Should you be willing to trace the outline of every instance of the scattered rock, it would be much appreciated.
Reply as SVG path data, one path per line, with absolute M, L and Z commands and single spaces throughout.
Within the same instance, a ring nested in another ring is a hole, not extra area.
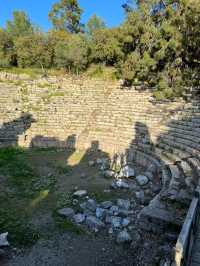
M 122 219 L 121 217 L 112 216 L 111 219 L 111 224 L 113 228 L 120 228 L 121 227 Z
M 105 225 L 102 221 L 94 216 L 88 216 L 86 219 L 86 223 L 88 227 L 92 230 L 97 231 L 100 229 L 102 229 Z
M 108 170 L 104 171 L 104 177 L 107 178 L 111 178 L 115 177 L 115 172 L 111 170 Z
M 111 228 L 113 227 L 109 228 L 108 232 L 109 234 L 113 234 L 114 232 L 113 228 Z
M 129 200 L 121 199 L 119 199 L 117 200 L 117 204 L 120 208 L 124 209 L 129 210 L 130 206 L 131 205 Z
M 73 195 L 77 197 L 83 197 L 87 195 L 87 191 L 85 190 L 79 190 L 75 192 L 74 193 Z
M 149 181 L 148 177 L 147 177 L 143 175 L 138 175 L 136 178 L 137 181 L 140 186 L 142 186 L 146 185 Z
M 89 166 L 92 167 L 95 165 L 95 162 L 91 160 L 91 161 L 88 162 Z
M 143 192 L 142 190 L 135 193 L 137 199 L 140 200 L 141 203 L 143 203 L 145 198 L 144 190 Z
M 106 216 L 107 210 L 103 209 L 104 208 L 97 207 L 96 210 L 96 217 L 100 219 L 104 219 Z
M 116 180 L 112 182 L 111 187 L 115 189 L 120 188 L 129 189 L 129 187 L 128 183 L 127 183 L 121 179 L 117 180 Z
M 85 216 L 84 214 L 79 213 L 75 215 L 74 214 L 73 218 L 75 222 L 75 223 L 79 224 L 84 222 L 86 217 Z
M 101 207 L 105 209 L 109 209 L 112 205 L 112 202 L 110 201 L 106 201 L 101 203 Z
M 112 218 L 112 216 L 108 215 L 106 215 L 106 217 L 105 221 L 107 224 L 111 224 Z
M 128 215 L 133 214 L 133 211 L 129 211 L 125 209 L 119 209 L 118 215 L 121 217 L 126 218 Z
M 85 179 L 87 177 L 85 173 L 82 173 L 81 176 L 82 179 Z
M 65 208 L 58 210 L 58 214 L 61 216 L 68 218 L 72 218 L 74 215 L 75 214 L 73 209 L 71 208 Z
M 130 178 L 135 176 L 135 170 L 131 167 L 128 165 L 126 166 L 124 166 L 121 170 L 119 174 L 119 177 L 122 178 Z
M 103 164 L 104 160 L 100 158 L 99 157 L 96 161 L 96 162 L 98 165 Z
M 7 239 L 8 233 L 7 231 L 6 233 L 4 233 L 0 234 L 0 247 L 2 247 L 9 246 L 9 243 Z
M 122 221 L 122 225 L 123 227 L 127 227 L 130 223 L 130 220 L 126 218 L 125 217 Z
M 119 207 L 114 205 L 110 208 L 109 212 L 111 216 L 112 215 L 116 215 L 114 216 L 118 215 L 119 211 Z
M 127 242 L 131 242 L 132 240 L 131 236 L 130 235 L 125 228 L 123 231 L 119 232 L 117 236 L 116 241 L 118 244 Z
M 94 212 L 95 212 L 96 208 L 97 208 L 97 204 L 95 200 L 93 199 L 89 199 L 86 203 L 86 208 L 91 211 Z

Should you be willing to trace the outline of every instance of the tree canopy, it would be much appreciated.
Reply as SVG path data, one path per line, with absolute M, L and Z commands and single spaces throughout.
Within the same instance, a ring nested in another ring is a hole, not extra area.
M 70 32 L 71 33 L 77 33 L 81 31 L 82 29 L 82 25 L 80 22 L 81 15 L 83 11 L 82 10 L 79 6 L 77 0 L 60 0 L 60 2 L 56 3 L 53 5 L 51 10 L 49 13 L 49 18 L 51 21 L 54 27 L 58 30 L 65 30 Z
M 171 98 L 183 95 L 185 88 L 192 86 L 199 86 L 200 60 L 200 2 L 193 0 L 139 0 L 136 7 L 131 0 L 126 1 L 123 7 L 126 12 L 125 20 L 122 24 L 114 28 L 107 28 L 103 20 L 96 15 L 92 16 L 83 28 L 81 21 L 82 10 L 76 0 L 62 0 L 54 4 L 49 14 L 49 17 L 53 24 L 53 29 L 46 33 L 36 29 L 31 22 L 27 14 L 21 11 L 14 11 L 12 20 L 7 22 L 5 29 L 0 29 L 0 67 L 16 66 L 23 67 L 38 67 L 42 65 L 47 68 L 55 67 L 58 68 L 64 68 L 69 71 L 78 73 L 85 70 L 91 64 L 98 64 L 116 67 L 117 76 L 123 79 L 125 85 L 142 84 L 153 89 L 155 96 L 159 99 Z

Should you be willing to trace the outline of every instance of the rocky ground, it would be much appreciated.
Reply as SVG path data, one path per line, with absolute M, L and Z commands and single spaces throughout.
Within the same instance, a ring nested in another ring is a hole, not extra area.
M 139 228 L 139 214 L 141 210 L 160 190 L 160 184 L 155 175 L 148 169 L 142 169 L 135 165 L 124 165 L 121 169 L 117 166 L 112 167 L 108 159 L 98 152 L 86 154 L 77 152 L 68 154 L 64 151 L 57 151 L 35 152 L 29 151 L 25 154 L 27 162 L 35 168 L 40 178 L 32 181 L 29 190 L 39 186 L 39 193 L 30 196 L 19 200 L 16 187 L 12 187 L 6 180 L 9 176 L 4 175 L 2 186 L 6 189 L 11 208 L 16 209 L 18 205 L 22 205 L 23 212 L 27 212 L 31 228 L 38 229 L 37 241 L 32 241 L 30 245 L 22 245 L 21 237 L 19 243 L 13 241 L 12 235 L 14 231 L 7 226 L 9 247 L 7 242 L 2 243 L 0 250 L 1 265 L 17 266 L 62 265 L 86 265 L 90 266 L 99 265 L 162 265 L 169 266 L 174 237 L 167 236 L 158 236 L 145 232 Z M 5 234 L 2 241 L 8 241 Z M 26 234 L 22 230 L 21 232 L 25 239 Z M 49 187 L 49 180 L 54 180 Z M 3 219 L 0 216 L 0 227 Z M 0 206 L 5 208 L 5 204 Z

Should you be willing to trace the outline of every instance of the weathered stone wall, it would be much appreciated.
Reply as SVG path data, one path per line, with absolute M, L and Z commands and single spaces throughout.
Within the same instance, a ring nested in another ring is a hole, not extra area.
M 0 83 L 0 101 L 1 145 L 16 144 L 27 147 L 32 146 L 48 147 L 55 146 L 62 147 L 76 144 L 75 145 L 77 149 L 88 149 L 94 141 L 99 144 L 99 148 L 107 152 L 112 153 L 119 151 L 123 151 L 131 145 L 138 141 L 146 142 L 145 138 L 150 138 L 151 142 L 155 142 L 157 137 L 161 131 L 161 125 L 165 123 L 170 117 L 170 113 L 180 107 L 183 103 L 164 104 L 156 105 L 150 102 L 151 98 L 151 93 L 147 91 L 139 92 L 134 89 L 128 90 L 124 90 L 120 89 L 118 82 L 113 82 L 98 80 L 80 80 L 64 79 L 60 80 L 53 78 L 47 81 L 44 79 L 31 81 L 24 77 L 18 76 L 18 81 L 14 75 L 9 75 L 1 74 L 0 78 L 3 82 Z M 22 113 L 28 114 L 32 117 L 28 119 L 21 118 Z

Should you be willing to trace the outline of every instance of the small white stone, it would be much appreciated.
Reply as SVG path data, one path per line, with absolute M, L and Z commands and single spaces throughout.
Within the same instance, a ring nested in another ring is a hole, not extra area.
M 140 186 L 142 186 L 146 185 L 149 181 L 149 180 L 146 176 L 142 175 L 138 175 L 136 178 L 137 181 Z
M 9 243 L 7 239 L 8 233 L 7 231 L 6 233 L 4 233 L 0 234 L 0 247 L 2 247 L 9 246 Z
M 119 177 L 122 178 L 130 178 L 135 176 L 135 170 L 131 167 L 128 165 L 124 167 L 123 167 L 120 172 Z
M 79 190 L 75 192 L 74 193 L 73 195 L 77 197 L 83 197 L 87 195 L 87 191 L 85 190 Z
M 120 232 L 117 236 L 116 242 L 120 244 L 120 243 L 131 242 L 132 240 L 131 236 L 130 235 L 125 228 L 124 230 Z

